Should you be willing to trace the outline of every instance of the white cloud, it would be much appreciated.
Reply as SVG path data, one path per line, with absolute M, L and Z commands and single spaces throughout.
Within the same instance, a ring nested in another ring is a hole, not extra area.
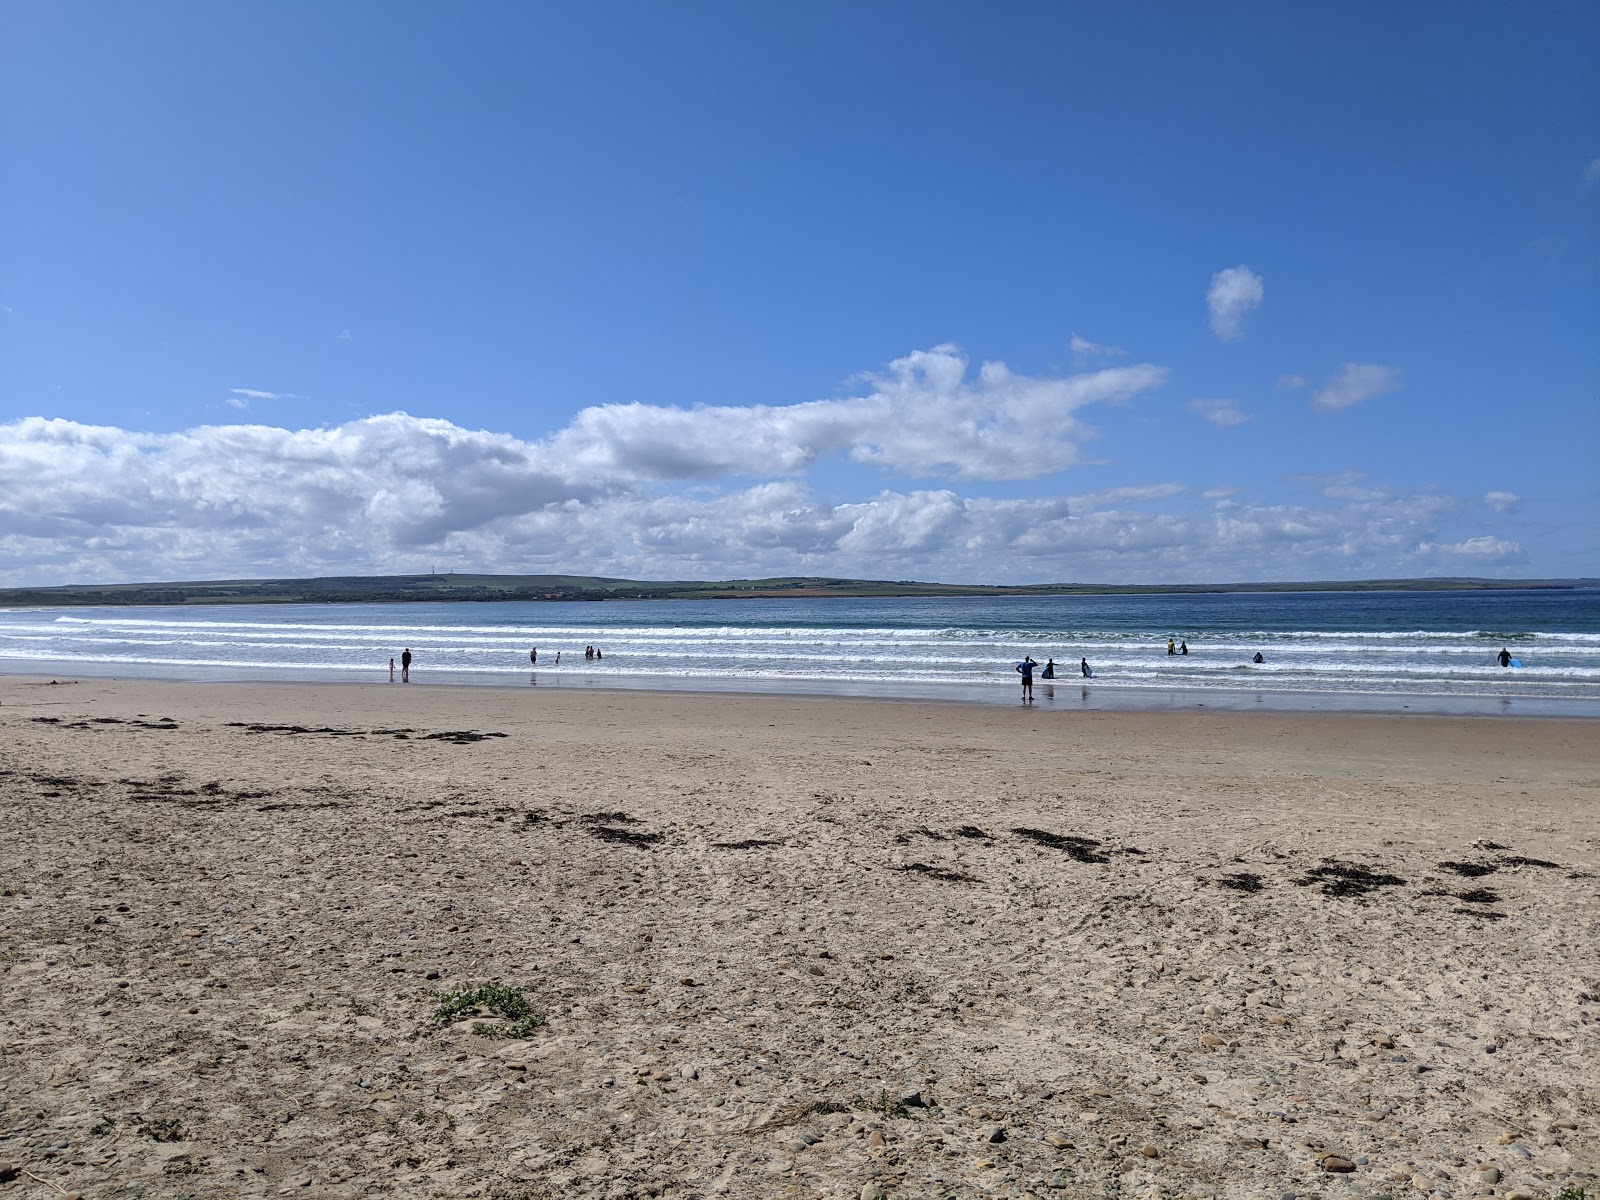
M 1280 374 L 1277 379 L 1277 387 L 1285 389 L 1301 389 L 1306 387 L 1308 382 L 1305 377 L 1297 374 Z
M 1506 491 L 1490 491 L 1484 495 L 1484 501 L 1497 512 L 1508 512 L 1516 510 L 1520 503 L 1520 498 L 1517 494 Z
M 1080 442 L 1093 433 L 1073 415 L 1092 403 L 1123 403 L 1166 382 L 1167 369 L 1145 363 L 1061 377 L 1032 377 L 1013 373 L 1002 363 L 985 361 L 970 379 L 967 358 L 948 345 L 898 358 L 883 372 L 862 377 L 867 395 L 782 406 L 753 405 L 684 409 L 634 403 L 587 408 L 549 441 L 552 452 L 580 474 L 636 480 L 707 479 L 735 475 L 767 477 L 800 473 L 822 457 L 835 454 L 918 478 L 977 479 L 1030 479 L 1078 464 Z
M 1600 157 L 1590 161 L 1586 167 L 1584 173 L 1585 182 L 1590 184 L 1600 181 Z
M 1071 336 L 1069 344 L 1075 363 L 1080 364 L 1106 358 L 1125 357 L 1128 352 L 1121 347 L 1099 344 L 1085 338 L 1074 332 Z
M 1399 389 L 1402 381 L 1403 373 L 1399 368 L 1377 364 L 1351 363 L 1344 365 L 1336 375 L 1314 394 L 1312 403 L 1315 408 L 1327 411 L 1342 410 Z
M 1243 411 L 1235 399 L 1202 399 L 1196 398 L 1189 403 L 1188 408 L 1219 428 L 1230 428 L 1239 426 L 1253 419 L 1252 415 Z
M 1112 487 L 1069 497 L 1068 502 L 1075 514 L 1087 511 L 1114 507 L 1120 504 L 1143 503 L 1169 499 L 1183 494 L 1189 489 L 1178 482 L 1148 485 Z
M 1460 566 L 1465 567 L 1504 566 L 1524 563 L 1528 560 L 1524 548 L 1518 543 L 1490 536 L 1477 536 L 1455 544 L 1424 542 L 1418 546 L 1414 558 L 1438 567 Z
M 640 578 L 723 578 L 742 575 L 812 573 L 960 581 L 1154 581 L 1368 576 L 1500 567 L 1520 561 L 1515 543 L 1440 536 L 1456 502 L 1445 496 L 1399 492 L 1346 477 L 1313 483 L 1320 495 L 1305 504 L 1260 504 L 1215 487 L 1200 497 L 1175 481 L 1031 498 L 972 497 L 948 488 L 892 490 L 840 502 L 822 499 L 802 479 L 770 479 L 743 486 L 660 484 L 629 475 L 603 477 L 562 455 L 559 438 L 538 443 L 395 412 L 329 429 L 291 431 L 255 425 L 211 427 L 158 435 L 33 418 L 0 429 L 0 584 L 399 572 L 439 563 L 503 572 L 580 572 Z
M 1326 578 L 1497 569 L 1521 560 L 1517 544 L 1462 534 L 1455 499 L 1433 493 L 1403 493 L 1349 474 L 1290 482 L 1310 496 L 1303 504 L 1262 504 L 1225 485 L 1198 492 L 1182 482 L 1159 482 L 1030 497 L 976 495 L 953 482 L 1046 476 L 1078 461 L 1086 406 L 1124 403 L 1165 380 L 1165 369 L 1143 363 L 1050 378 L 1020 375 L 997 363 L 971 364 L 950 346 L 905 356 L 860 381 L 859 394 L 798 404 L 678 408 L 633 403 L 585 409 L 548 437 L 529 439 L 396 412 L 328 428 L 289 430 L 261 424 L 216 425 L 159 435 L 36 417 L 0 425 L 0 584 L 409 572 L 437 564 L 504 572 L 590 573 L 639 578 L 704 578 L 799 573 L 998 582 Z M 803 478 L 808 467 L 829 455 L 913 477 L 942 476 L 933 486 L 885 486 L 823 498 Z M 282 395 L 229 388 L 241 401 Z
M 1264 290 L 1262 278 L 1245 265 L 1220 270 L 1212 276 L 1207 295 L 1211 329 L 1218 338 L 1225 341 L 1234 340 L 1243 336 L 1243 317 L 1262 303 Z
M 256 399 L 277 400 L 285 397 L 281 394 L 261 390 L 245 388 L 229 388 L 230 393 L 246 399 Z

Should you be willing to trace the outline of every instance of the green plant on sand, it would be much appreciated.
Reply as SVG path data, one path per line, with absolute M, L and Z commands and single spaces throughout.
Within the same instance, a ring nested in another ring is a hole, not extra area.
M 438 995 L 440 1003 L 433 1016 L 434 1021 L 442 1024 L 485 1012 L 504 1019 L 502 1025 L 481 1020 L 473 1025 L 472 1032 L 482 1036 L 513 1038 L 525 1037 L 546 1023 L 547 1015 L 535 1009 L 522 994 L 521 989 L 493 982 Z

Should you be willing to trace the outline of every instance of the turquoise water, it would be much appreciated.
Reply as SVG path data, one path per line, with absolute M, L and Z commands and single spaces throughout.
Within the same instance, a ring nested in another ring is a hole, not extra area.
M 1050 701 L 1104 707 L 1155 707 L 1195 703 L 1436 710 L 1600 713 L 1600 590 L 1417 593 L 1275 593 L 1062 597 L 208 606 L 0 611 L 0 670 L 202 679 L 387 679 L 387 661 L 409 646 L 416 657 L 414 681 L 505 685 L 658 687 L 1016 701 L 1015 662 L 1024 654 L 1058 661 L 1060 675 Z M 1526 665 L 1506 671 L 1494 659 L 1504 645 Z M 1167 638 L 1187 640 L 1189 656 L 1167 656 Z M 605 659 L 585 661 L 584 645 L 599 646 Z M 1093 665 L 1092 682 L 1078 674 L 1081 657 Z M 529 670 L 528 650 L 539 647 L 538 671 Z

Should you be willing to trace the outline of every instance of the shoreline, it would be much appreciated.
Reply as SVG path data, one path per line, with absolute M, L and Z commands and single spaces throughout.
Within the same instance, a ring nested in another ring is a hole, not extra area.
M 339 670 L 253 673 L 233 668 L 198 668 L 155 672 L 82 670 L 82 664 L 29 659 L 0 674 L 0 678 L 33 681 L 64 674 L 100 681 L 151 683 L 361 687 L 427 687 L 505 691 L 598 691 L 820 699 L 853 699 L 964 705 L 988 709 L 1020 707 L 1019 684 L 1005 680 L 983 685 L 921 685 L 920 691 L 873 683 L 766 682 L 750 674 L 733 679 L 632 676 L 570 668 L 491 674 L 417 669 L 410 685 L 387 680 L 382 669 L 369 672 L 378 678 L 352 678 L 359 672 Z M 1065 678 L 1035 683 L 1035 709 L 1068 712 L 1178 712 L 1198 709 L 1316 714 L 1350 713 L 1529 719 L 1600 720 L 1600 699 L 1547 697 L 1261 690 L 1247 688 L 1144 686 Z

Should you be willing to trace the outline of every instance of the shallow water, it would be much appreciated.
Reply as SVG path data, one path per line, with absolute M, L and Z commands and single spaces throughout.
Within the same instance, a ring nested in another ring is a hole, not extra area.
M 193 606 L 0 611 L 0 669 L 183 679 L 387 679 L 388 661 L 408 646 L 416 656 L 415 681 L 504 685 L 632 687 L 861 695 L 1016 702 L 1015 662 L 1025 654 L 1059 665 L 1049 704 L 1104 708 L 1248 706 L 1600 715 L 1600 590 L 1474 592 L 1236 593 L 1205 595 L 306 605 Z M 1494 658 L 1504 645 L 1526 665 L 1502 670 Z M 1188 656 L 1166 654 L 1168 637 L 1188 641 Z M 598 645 L 605 658 L 586 662 L 584 646 Z M 529 671 L 528 650 L 540 652 L 537 673 Z M 1093 665 L 1092 681 L 1078 673 L 1084 657 Z

